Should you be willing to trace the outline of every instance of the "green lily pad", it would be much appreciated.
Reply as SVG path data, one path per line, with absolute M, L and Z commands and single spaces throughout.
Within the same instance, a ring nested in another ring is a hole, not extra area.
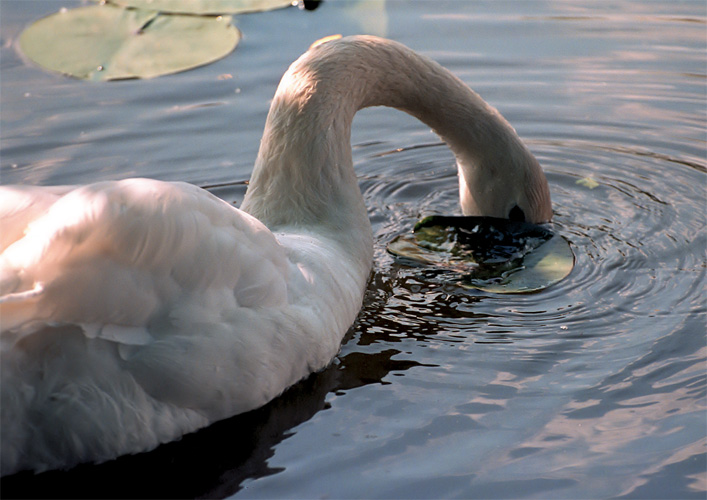
M 487 217 L 457 217 L 433 216 L 424 219 L 416 225 L 413 233 L 396 237 L 388 246 L 388 251 L 401 258 L 437 269 L 463 287 L 473 288 L 496 293 L 527 293 L 542 290 L 563 279 L 570 273 L 574 265 L 574 255 L 568 242 L 563 238 L 538 225 L 527 223 Z
M 158 12 L 135 9 L 125 9 L 109 5 L 97 5 L 62 11 L 39 20 L 27 27 L 20 37 L 19 44 L 22 51 L 27 57 L 42 67 L 78 78 L 97 81 L 133 78 L 151 78 L 190 69 L 218 60 L 231 52 L 240 40 L 240 32 L 230 24 L 230 17 L 210 17 L 162 14 Z
M 292 0 L 109 0 L 109 2 L 126 7 L 145 9 L 163 12 L 202 15 L 233 14 L 277 9 L 291 5 Z

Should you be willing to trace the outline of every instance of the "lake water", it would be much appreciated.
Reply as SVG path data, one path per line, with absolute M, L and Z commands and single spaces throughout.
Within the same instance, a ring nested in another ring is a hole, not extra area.
M 706 129 L 707 10 L 704 1 L 475 1 L 329 0 L 312 13 L 293 8 L 242 16 L 235 21 L 245 36 L 233 54 L 209 66 L 153 80 L 93 84 L 47 73 L 22 61 L 16 49 L 16 39 L 26 23 L 81 1 L 1 1 L 1 182 L 52 185 L 141 176 L 198 183 L 229 201 L 240 202 L 256 153 L 269 103 L 282 72 L 316 39 L 331 34 L 373 33 L 395 39 L 434 58 L 457 74 L 507 117 L 545 168 L 551 187 L 555 217 L 551 228 L 570 240 L 577 259 L 573 274 L 557 285 L 534 295 L 500 295 L 459 289 L 395 261 L 385 250 L 388 240 L 409 230 L 421 215 L 458 213 L 454 162 L 450 152 L 422 123 L 390 109 L 363 110 L 354 121 L 353 155 L 376 235 L 375 264 L 365 303 L 335 362 L 260 410 L 224 421 L 152 452 L 66 472 L 19 474 L 2 480 L 2 497 L 421 498 L 706 498 L 706 341 L 705 266 L 707 190 Z

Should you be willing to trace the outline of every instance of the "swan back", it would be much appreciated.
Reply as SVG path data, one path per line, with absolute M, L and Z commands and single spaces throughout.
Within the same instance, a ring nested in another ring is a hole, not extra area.
M 300 236 L 281 243 L 261 222 L 194 186 L 139 178 L 72 188 L 53 188 L 37 201 L 43 212 L 30 203 L 10 215 L 22 224 L 12 232 L 21 235 L 0 254 L 0 379 L 3 385 L 0 394 L 0 472 L 5 475 L 22 469 L 43 470 L 105 460 L 150 449 L 218 420 L 263 405 L 298 380 L 329 363 L 358 310 L 367 271 L 348 266 L 346 272 L 336 272 L 335 264 L 343 259 L 326 240 Z M 2 186 L 0 198 L 23 198 L 27 191 L 21 187 Z

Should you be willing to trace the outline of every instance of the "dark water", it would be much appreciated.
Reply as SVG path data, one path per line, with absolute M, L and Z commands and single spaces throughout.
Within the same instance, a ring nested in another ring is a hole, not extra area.
M 427 278 L 424 271 L 397 263 L 385 250 L 386 243 L 425 215 L 458 213 L 452 154 L 421 124 L 401 113 L 385 109 L 364 110 L 354 120 L 353 153 L 377 238 L 375 267 L 363 309 L 333 366 L 291 389 L 265 408 L 220 423 L 149 453 L 104 464 L 33 476 L 22 474 L 1 480 L 2 496 L 313 498 L 704 498 L 707 493 L 706 342 L 705 266 L 707 193 L 706 126 L 707 8 L 703 1 L 376 1 L 328 1 L 312 13 L 291 9 L 240 17 L 237 22 L 245 37 L 234 53 L 209 67 L 155 80 L 92 84 L 45 73 L 21 61 L 14 45 L 25 23 L 79 2 L 2 0 L 1 183 L 66 184 L 138 176 L 202 184 L 235 183 L 212 191 L 238 203 L 255 157 L 270 98 L 284 69 L 317 38 L 334 33 L 371 33 L 391 37 L 437 59 L 471 85 L 508 118 L 545 167 L 551 187 L 555 217 L 552 227 L 571 242 L 578 261 L 571 276 L 538 294 L 507 296 L 460 289 Z

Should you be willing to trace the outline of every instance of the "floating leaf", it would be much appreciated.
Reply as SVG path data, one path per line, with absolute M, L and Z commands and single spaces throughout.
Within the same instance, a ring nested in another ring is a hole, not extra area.
M 108 0 L 112 3 L 126 7 L 145 9 L 169 13 L 176 13 L 204 15 L 233 14 L 260 11 L 265 11 L 285 7 L 291 5 L 292 0 Z
M 594 189 L 598 187 L 600 184 L 594 179 L 590 177 L 586 177 L 576 181 L 576 184 L 581 185 L 590 189 Z
M 561 280 L 570 273 L 574 265 L 574 255 L 566 240 L 537 225 L 487 217 L 453 217 L 433 216 L 422 220 L 416 226 L 413 233 L 396 238 L 388 246 L 388 250 L 394 255 L 436 268 L 446 275 L 451 276 L 462 286 L 498 293 L 525 293 L 541 290 Z
M 125 9 L 107 5 L 100 5 L 62 11 L 39 20 L 27 27 L 20 37 L 19 44 L 24 54 L 36 63 L 48 69 L 83 79 L 94 80 L 107 80 L 133 78 L 150 78 L 186 70 L 218 60 L 232 51 L 240 40 L 240 32 L 230 24 L 230 17 L 208 17 L 162 14 L 158 12 L 135 9 Z

